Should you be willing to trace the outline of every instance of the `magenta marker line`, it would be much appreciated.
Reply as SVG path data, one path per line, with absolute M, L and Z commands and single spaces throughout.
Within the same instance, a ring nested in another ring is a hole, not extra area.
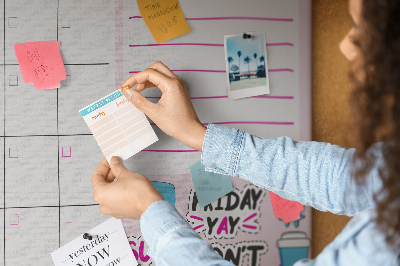
M 223 47 L 224 45 L 225 44 L 220 44 L 202 43 L 172 43 L 170 44 L 152 44 L 134 45 L 129 45 L 129 47 L 144 47 L 163 46 L 204 46 Z M 292 43 L 267 43 L 266 46 L 292 46 L 293 48 L 294 44 Z
M 257 213 L 255 213 L 251 215 L 244 220 L 243 219 L 243 223 L 251 219 L 257 215 Z
M 294 72 L 294 70 L 292 69 L 287 68 L 283 68 L 281 69 L 269 69 L 268 72 Z
M 186 18 L 186 20 L 257 20 L 270 21 L 289 22 L 293 22 L 293 19 L 285 18 L 277 18 L 259 17 L 208 17 L 206 18 Z
M 295 20 L 288 18 L 278 18 L 258 17 L 205 17 L 203 18 L 186 18 L 186 20 L 259 20 L 268 21 L 287 22 L 292 22 Z M 133 17 L 129 17 L 129 19 L 143 18 L 141 17 L 143 16 L 131 16 Z
M 194 215 L 190 216 L 190 218 L 202 221 L 204 221 L 201 217 L 193 216 Z
M 249 229 L 254 229 L 254 230 L 258 228 L 255 226 L 245 225 L 243 224 L 242 226 Z
M 294 125 L 294 122 L 282 122 L 264 121 L 230 121 L 226 122 L 217 122 L 207 123 L 203 123 L 203 125 L 214 124 L 249 124 L 268 125 Z M 156 151 L 154 150 L 142 150 L 145 151 Z M 157 125 L 154 123 L 150 123 L 150 125 Z M 196 150 L 187 150 L 190 151 L 198 151 Z M 177 150 L 180 151 L 182 150 Z
M 294 99 L 294 97 L 292 96 L 270 96 L 263 95 L 259 96 L 253 96 L 248 98 L 255 98 L 272 99 Z M 228 98 L 228 96 L 209 96 L 205 97 L 191 97 L 190 99 L 194 100 L 195 99 L 215 99 Z M 148 99 L 159 99 L 162 97 L 145 97 Z
M 226 73 L 226 71 L 224 70 L 207 70 L 193 69 L 191 70 L 187 69 L 185 70 L 170 70 L 173 72 L 201 72 L 218 73 Z M 287 68 L 283 68 L 281 69 L 269 69 L 268 72 L 294 72 L 294 70 L 292 69 Z M 132 74 L 142 72 L 140 71 L 131 71 L 128 73 Z
M 9 158 L 18 158 L 18 148 L 17 151 L 17 156 L 15 157 L 16 156 L 11 156 L 11 148 L 9 148 Z
M 204 224 L 197 226 L 192 229 L 195 230 L 196 230 L 204 226 Z
M 283 42 L 285 43 L 267 43 L 266 46 L 292 46 L 293 48 L 294 44 L 293 43 L 289 43 Z
M 17 223 L 11 223 L 10 221 L 10 225 L 19 225 L 19 214 L 11 214 L 11 215 L 17 216 L 18 220 L 17 219 Z
M 129 45 L 129 47 L 138 47 L 155 46 L 213 46 L 222 47 L 225 45 L 221 44 L 217 44 L 199 43 L 172 43 L 170 44 L 154 44 L 136 45 Z
M 195 69 L 193 70 L 171 70 L 174 72 L 204 72 L 219 73 L 226 73 L 226 71 L 224 70 L 201 70 Z
M 258 98 L 273 99 L 294 99 L 294 96 L 271 96 L 262 95 L 258 96 L 254 96 L 250 98 Z
M 268 125 L 294 125 L 294 122 L 279 122 L 261 121 L 233 121 L 229 122 L 214 122 L 210 124 L 251 124 Z M 203 125 L 207 125 L 211 123 L 203 123 Z
M 19 19 L 16 17 L 9 17 L 8 20 L 8 27 L 10 28 L 16 28 L 18 27 L 14 27 L 12 26 L 10 27 L 10 18 L 13 19 Z
M 200 152 L 197 150 L 143 150 L 141 151 L 154 152 Z

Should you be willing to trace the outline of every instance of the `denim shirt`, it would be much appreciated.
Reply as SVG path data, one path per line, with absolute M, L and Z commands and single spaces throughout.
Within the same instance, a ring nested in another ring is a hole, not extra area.
M 272 138 L 260 138 L 236 129 L 209 124 L 203 144 L 202 161 L 208 171 L 241 178 L 273 192 L 286 199 L 299 202 L 317 209 L 343 215 L 354 216 L 343 230 L 318 256 L 315 260 L 300 260 L 295 266 L 321 265 L 325 266 L 336 265 L 398 265 L 397 257 L 400 252 L 390 247 L 385 241 L 385 237 L 379 230 L 374 220 L 375 214 L 373 196 L 382 186 L 378 173 L 378 167 L 382 162 L 378 155 L 375 167 L 368 176 L 364 185 L 358 186 L 351 176 L 354 149 L 346 149 L 326 143 L 294 141 L 288 137 Z M 150 247 L 149 254 L 155 261 L 157 265 L 234 265 L 220 257 L 206 241 L 202 240 L 172 205 L 165 201 L 157 201 L 150 205 L 141 217 L 140 222 L 143 237 Z

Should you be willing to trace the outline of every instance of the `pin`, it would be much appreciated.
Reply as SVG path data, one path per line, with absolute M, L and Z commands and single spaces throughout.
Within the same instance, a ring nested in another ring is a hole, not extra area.
M 251 37 L 251 35 L 249 34 L 244 33 L 243 36 L 244 39 L 250 39 Z
M 84 239 L 92 240 L 93 238 L 93 236 L 88 233 L 84 233 L 83 236 Z

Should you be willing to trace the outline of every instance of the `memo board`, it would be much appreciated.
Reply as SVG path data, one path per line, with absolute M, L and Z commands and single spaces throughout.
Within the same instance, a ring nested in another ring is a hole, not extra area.
M 212 123 L 235 127 L 261 137 L 289 136 L 296 140 L 311 140 L 311 0 L 286 0 L 210 1 L 181 0 L 180 4 L 192 32 L 158 45 L 155 42 L 141 17 L 135 0 L 94 0 L 90 1 L 70 0 L 5 0 L 0 3 L 0 19 L 4 24 L 0 29 L 1 61 L 0 122 L 2 128 L 0 142 L 0 177 L 4 180 L 0 184 L 0 265 L 52 265 L 49 253 L 109 218 L 100 213 L 99 207 L 94 201 L 90 178 L 95 168 L 103 157 L 101 151 L 78 111 L 82 108 L 117 89 L 133 73 L 143 70 L 156 61 L 162 61 L 187 83 L 192 101 L 200 120 L 205 124 Z M 238 265 L 283 265 L 282 259 L 287 260 L 300 254 L 309 254 L 309 245 L 304 245 L 304 238 L 311 239 L 311 209 L 306 207 L 300 220 L 286 225 L 274 217 L 268 192 L 238 178 L 231 178 L 235 191 L 201 210 L 194 202 L 194 191 L 188 166 L 200 159 L 201 154 L 172 139 L 154 125 L 154 130 L 161 140 L 124 162 L 127 168 L 144 175 L 160 187 L 161 183 L 175 198 L 175 206 L 202 238 L 211 243 L 217 253 Z M 227 90 L 223 41 L 225 35 L 250 31 L 266 31 L 266 36 L 271 94 L 262 96 L 231 101 L 227 100 Z M 55 40 L 61 41 L 61 51 L 67 75 L 60 89 L 38 91 L 23 81 L 13 47 L 15 43 Z M 155 265 L 146 254 L 148 247 L 141 235 L 138 221 L 123 220 L 123 224 L 132 249 L 141 265 Z M 243 223 L 233 224 L 228 223 L 229 233 L 223 236 L 215 231 L 225 217 L 250 217 L 246 228 Z M 255 208 L 226 210 L 228 196 L 252 202 Z M 162 94 L 156 89 L 149 89 L 143 95 L 156 102 Z M 295 248 L 284 250 L 287 237 L 294 238 Z M 214 228 L 206 223 L 208 217 L 219 218 Z

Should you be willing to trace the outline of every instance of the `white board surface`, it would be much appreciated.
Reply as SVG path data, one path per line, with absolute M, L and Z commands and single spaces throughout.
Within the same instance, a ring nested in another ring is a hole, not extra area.
M 134 72 L 143 70 L 156 61 L 162 61 L 187 83 L 196 111 L 203 123 L 218 123 L 237 128 L 262 137 L 289 136 L 296 140 L 311 140 L 311 0 L 271 0 L 230 0 L 210 1 L 180 0 L 181 6 L 192 32 L 157 46 L 140 15 L 135 0 L 94 0 L 90 1 L 66 0 L 6 0 L 0 2 L 0 45 L 3 49 L 0 53 L 0 149 L 0 188 L 0 265 L 26 265 L 27 260 L 37 265 L 51 265 L 51 252 L 109 218 L 101 214 L 94 200 L 90 179 L 95 168 L 102 158 L 101 151 L 78 111 L 85 106 L 119 88 L 120 84 Z M 299 223 L 286 225 L 274 218 L 269 196 L 266 190 L 255 212 L 262 215 L 254 232 L 238 227 L 235 236 L 224 238 L 206 234 L 201 228 L 197 229 L 200 235 L 224 255 L 232 253 L 239 265 L 284 265 L 280 258 L 277 242 L 285 232 L 303 232 L 311 239 L 311 211 L 308 207 L 303 213 L 305 217 Z M 200 152 L 188 152 L 189 148 L 172 139 L 153 126 L 160 141 L 126 161 L 125 165 L 130 169 L 145 175 L 165 188 L 175 196 L 175 206 L 191 224 L 193 214 L 208 216 L 207 212 L 190 207 L 193 187 L 188 166 L 200 159 Z M 229 101 L 227 95 L 223 35 L 265 30 L 266 36 L 271 94 L 267 96 Z M 16 42 L 55 40 L 61 41 L 61 52 L 68 77 L 58 90 L 36 91 L 32 85 L 23 82 L 13 47 Z M 138 252 L 142 241 L 138 221 L 122 220 L 132 248 Z M 238 195 L 249 189 L 259 189 L 239 179 L 231 178 Z M 144 248 L 138 259 L 144 266 L 152 263 L 145 254 L 148 245 L 143 242 Z M 228 213 L 214 210 L 211 215 L 218 217 L 241 215 L 240 211 Z M 161 93 L 155 89 L 150 89 L 144 94 L 156 102 Z M 251 257 L 254 247 L 260 247 L 255 260 Z

